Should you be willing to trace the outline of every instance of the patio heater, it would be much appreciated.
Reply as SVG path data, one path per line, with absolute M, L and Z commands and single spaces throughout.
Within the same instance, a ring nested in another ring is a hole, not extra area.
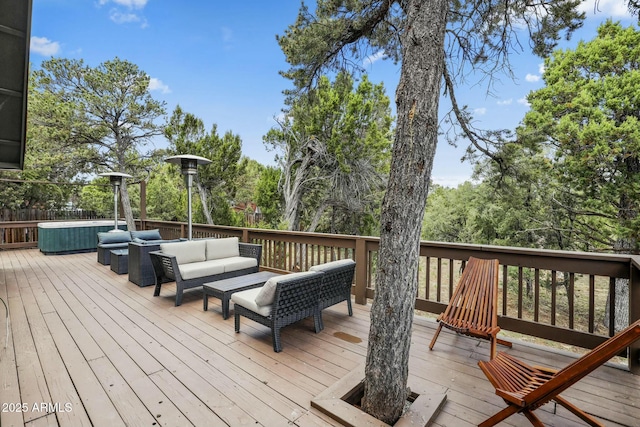
M 100 173 L 99 176 L 109 177 L 111 183 L 113 187 L 114 195 L 114 229 L 109 232 L 119 232 L 123 231 L 118 228 L 118 199 L 119 189 L 123 179 L 128 178 L 132 178 L 132 176 L 128 174 L 119 172 Z
M 188 221 L 188 240 L 192 240 L 192 202 L 191 189 L 193 185 L 193 179 L 197 174 L 197 166 L 210 164 L 212 161 L 206 158 L 194 155 L 187 155 L 178 155 L 169 157 L 165 159 L 165 162 L 177 164 L 181 165 L 181 172 L 185 178 L 185 183 L 188 193 L 188 205 L 187 209 Z

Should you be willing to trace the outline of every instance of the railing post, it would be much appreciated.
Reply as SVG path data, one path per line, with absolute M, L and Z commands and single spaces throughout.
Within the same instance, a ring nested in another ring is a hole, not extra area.
M 143 222 L 147 219 L 146 202 L 146 181 L 142 180 L 140 182 L 140 218 Z
M 244 228 L 242 234 L 242 242 L 246 243 L 250 243 L 249 236 L 249 230 L 248 228 Z
M 368 264 L 368 258 L 366 241 L 367 240 L 361 237 L 356 237 L 355 258 L 356 265 L 355 278 L 355 288 L 354 292 L 355 296 L 355 302 L 358 304 L 366 305 L 367 301 L 366 290 L 367 292 Z
M 640 318 L 640 257 L 633 256 L 630 260 L 629 300 L 629 325 Z M 628 362 L 629 370 L 636 375 L 640 375 L 640 340 L 634 343 L 629 347 Z

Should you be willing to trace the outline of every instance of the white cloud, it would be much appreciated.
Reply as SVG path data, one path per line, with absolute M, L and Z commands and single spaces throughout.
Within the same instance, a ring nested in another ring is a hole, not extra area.
M 545 65 L 544 63 L 540 63 L 539 65 L 538 63 L 538 72 L 540 75 L 544 74 L 545 70 L 546 70 Z
M 578 8 L 580 11 L 585 12 L 587 18 L 606 15 L 614 18 L 632 18 L 632 15 L 630 14 L 625 2 L 618 0 L 598 0 L 600 1 L 591 0 L 589 1 L 583 1 Z
M 56 42 L 50 40 L 45 37 L 37 37 L 35 36 L 30 38 L 30 51 L 46 56 L 52 56 L 56 54 L 60 51 L 60 43 Z
M 517 103 L 524 105 L 528 107 L 530 106 L 530 104 L 526 98 L 527 97 L 524 97 L 519 99 L 518 98 Z
M 109 19 L 118 24 L 135 23 L 140 22 L 142 28 L 146 28 L 148 25 L 146 18 L 138 13 L 134 11 L 143 9 L 149 0 L 99 0 L 99 4 L 100 6 L 112 3 L 118 7 L 112 8 L 109 12 Z
M 385 57 L 384 51 L 382 50 L 381 50 L 367 57 L 363 60 L 363 65 L 364 67 L 369 66 Z
M 160 79 L 151 77 L 149 83 L 149 90 L 152 91 L 159 91 L 164 94 L 172 93 L 168 85 L 164 84 Z
M 474 109 L 475 116 L 476 115 L 485 115 L 487 111 L 487 109 L 483 107 L 479 108 Z
M 511 99 L 501 100 L 497 101 L 497 104 L 500 105 L 511 105 L 513 101 L 513 99 L 509 98 Z
M 141 9 L 145 7 L 148 1 L 149 0 L 100 0 L 98 4 L 102 5 L 106 4 L 110 2 L 126 7 L 129 9 Z
M 141 22 L 141 18 L 137 14 L 133 13 L 122 12 L 116 9 L 111 9 L 109 16 L 112 21 L 118 24 L 137 22 Z
M 525 77 L 525 80 L 528 82 L 537 82 L 541 79 L 540 75 L 538 75 L 527 73 Z

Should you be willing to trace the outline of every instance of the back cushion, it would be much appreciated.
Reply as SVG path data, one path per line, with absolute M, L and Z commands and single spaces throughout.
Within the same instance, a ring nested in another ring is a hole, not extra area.
M 162 238 L 160 234 L 159 229 L 153 229 L 155 230 L 150 230 L 132 231 L 131 234 L 132 238 L 136 239 L 147 240 L 161 240 Z
M 97 234 L 98 240 L 100 244 L 126 243 L 131 241 L 131 236 L 130 232 L 126 231 L 120 232 L 98 232 Z
M 339 260 L 325 263 L 323 264 L 315 265 L 309 268 L 309 271 L 320 271 L 325 272 L 329 271 L 334 268 L 339 267 L 355 265 L 354 261 L 350 259 Z
M 276 288 L 278 283 L 282 280 L 287 279 L 293 279 L 297 277 L 302 277 L 310 274 L 310 272 L 297 272 L 299 273 L 294 273 L 277 276 L 271 278 L 265 283 L 256 297 L 255 300 L 256 305 L 261 306 L 271 305 L 275 297 Z
M 239 256 L 239 239 L 235 236 L 230 238 L 210 239 L 206 239 L 206 259 L 210 260 L 233 257 Z
M 164 253 L 171 255 L 175 255 L 178 264 L 187 264 L 189 263 L 205 261 L 206 259 L 205 255 L 206 245 L 204 240 L 193 240 L 195 241 L 190 241 L 171 243 L 166 243 L 160 244 L 160 250 Z

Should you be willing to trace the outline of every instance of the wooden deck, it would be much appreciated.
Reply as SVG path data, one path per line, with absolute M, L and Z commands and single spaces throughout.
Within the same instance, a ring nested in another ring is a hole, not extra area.
M 233 319 L 222 320 L 220 302 L 210 298 L 208 312 L 203 312 L 201 291 L 186 292 L 183 306 L 174 307 L 173 288 L 163 287 L 161 296 L 154 299 L 152 287 L 140 288 L 96 262 L 96 253 L 55 256 L 45 256 L 35 249 L 0 251 L 0 295 L 9 305 L 10 329 L 6 349 L 4 309 L 0 307 L 0 381 L 0 426 L 120 426 L 222 426 L 226 425 L 303 426 L 337 425 L 329 418 L 310 407 L 310 400 L 365 361 L 369 319 L 368 306 L 354 305 L 354 317 L 346 316 L 346 302 L 324 311 L 325 331 L 315 335 L 310 319 L 283 330 L 283 352 L 274 354 L 268 329 L 245 319 L 238 335 L 234 331 Z M 414 327 L 410 368 L 412 389 L 446 391 L 448 399 L 436 422 L 438 426 L 469 426 L 477 424 L 504 406 L 478 368 L 477 361 L 488 357 L 488 343 L 443 331 L 432 353 L 427 348 L 435 329 L 432 320 L 417 318 Z M 640 377 L 610 366 L 600 368 L 563 395 L 610 426 L 640 426 Z M 571 356 L 516 342 L 510 352 L 532 363 L 560 367 L 570 362 Z M 551 403 L 536 412 L 549 426 L 580 426 L 585 425 L 559 406 L 555 415 Z M 518 414 L 502 424 L 516 426 L 529 424 Z

